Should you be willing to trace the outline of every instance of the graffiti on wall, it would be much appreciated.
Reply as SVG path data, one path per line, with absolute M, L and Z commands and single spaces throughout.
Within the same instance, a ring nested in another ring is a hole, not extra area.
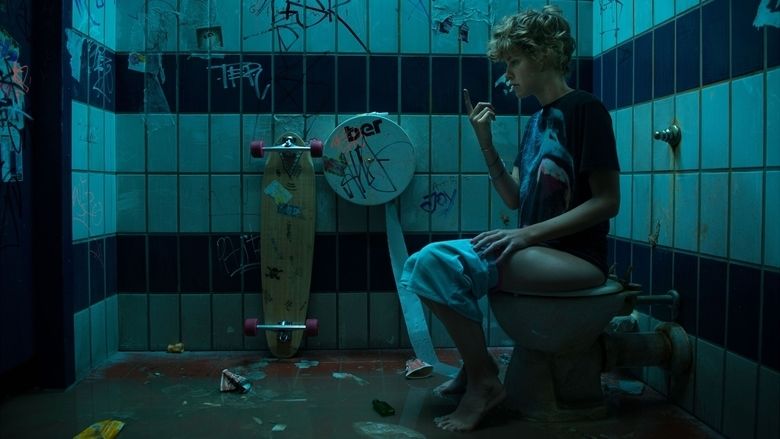
M 218 71 L 217 81 L 221 82 L 224 89 L 232 88 L 236 88 L 241 80 L 246 79 L 248 80 L 258 99 L 264 99 L 270 84 L 267 84 L 261 95 L 260 84 L 260 78 L 263 68 L 261 64 L 252 62 L 241 62 L 211 66 L 208 68 Z
M 25 111 L 25 99 L 29 90 L 28 67 L 20 64 L 20 52 L 18 44 L 5 29 L 0 29 L 0 170 L 3 182 L 18 181 L 22 179 L 22 132 L 25 126 L 25 119 L 32 119 Z
M 313 2 L 295 1 L 289 0 L 277 1 L 273 3 L 267 0 L 257 0 L 249 4 L 249 12 L 256 16 L 267 13 L 272 15 L 272 23 L 270 29 L 264 29 L 254 34 L 245 36 L 244 40 L 272 32 L 281 50 L 288 51 L 296 42 L 302 38 L 305 30 L 311 28 L 322 25 L 332 24 L 340 26 L 350 34 L 365 51 L 369 52 L 368 46 L 362 40 L 342 14 L 338 14 L 338 8 L 349 4 L 352 0 L 317 0 Z
M 465 7 L 462 0 L 433 0 L 432 7 L 432 29 L 440 34 L 452 34 L 456 39 L 465 43 L 469 43 L 469 22 L 484 22 L 490 24 L 490 18 L 483 9 L 470 7 Z
M 767 26 L 768 25 L 780 28 L 780 0 L 762 0 L 759 6 L 756 17 L 753 23 L 755 27 Z
M 105 99 L 106 103 L 112 102 L 114 95 L 114 68 L 112 58 L 107 55 L 107 48 L 91 39 L 85 37 L 73 29 L 66 29 L 66 47 L 70 56 L 71 75 L 76 82 L 87 81 L 89 89 Z

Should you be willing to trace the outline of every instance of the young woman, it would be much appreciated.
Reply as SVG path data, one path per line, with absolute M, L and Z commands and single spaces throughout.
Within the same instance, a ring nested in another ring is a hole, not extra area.
M 519 228 L 486 231 L 472 239 L 432 243 L 410 257 L 405 265 L 400 286 L 417 294 L 446 327 L 462 357 L 464 364 L 457 377 L 436 388 L 438 394 L 463 394 L 454 413 L 434 419 L 440 429 L 462 431 L 474 429 L 485 414 L 504 399 L 505 391 L 498 377 L 498 369 L 487 351 L 478 300 L 493 290 L 514 291 L 530 290 L 554 292 L 594 287 L 603 283 L 607 276 L 606 241 L 610 218 L 617 214 L 619 207 L 619 169 L 611 119 L 604 105 L 591 94 L 570 88 L 565 79 L 575 44 L 569 25 L 556 7 L 546 6 L 540 11 L 529 11 L 508 17 L 494 29 L 488 49 L 489 59 L 507 63 L 506 78 L 517 97 L 535 96 L 543 107 L 528 121 L 512 170 L 508 171 L 493 144 L 491 124 L 495 117 L 494 107 L 488 102 L 473 103 L 464 89 L 465 107 L 484 157 L 492 185 L 509 208 L 519 209 Z

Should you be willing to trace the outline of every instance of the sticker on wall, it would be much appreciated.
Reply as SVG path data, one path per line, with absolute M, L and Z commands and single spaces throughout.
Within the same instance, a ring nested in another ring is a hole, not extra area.
M 348 119 L 335 128 L 326 142 L 323 153 L 323 166 L 325 178 L 333 190 L 341 197 L 351 202 L 362 205 L 378 205 L 393 199 L 402 193 L 411 181 L 415 168 L 414 148 L 407 135 L 400 126 L 380 113 L 367 113 Z
M 196 37 L 198 44 L 198 48 L 202 50 L 217 49 L 223 48 L 223 38 L 221 26 L 212 26 L 210 27 L 205 27 L 196 29 Z
M 32 119 L 24 110 L 26 97 L 29 90 L 28 83 L 28 67 L 20 65 L 20 52 L 18 44 L 5 29 L 0 28 L 0 82 L 0 172 L 3 182 L 16 181 L 22 180 L 23 174 L 22 151 L 22 132 L 25 127 L 25 119 Z
M 780 28 L 780 2 L 777 0 L 762 0 L 759 6 L 756 17 L 753 23 L 754 27 L 758 28 L 759 27 L 768 25 Z

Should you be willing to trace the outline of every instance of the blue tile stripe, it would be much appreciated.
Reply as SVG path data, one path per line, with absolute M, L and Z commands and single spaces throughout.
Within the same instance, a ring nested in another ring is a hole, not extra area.
M 643 294 L 662 294 L 673 288 L 680 294 L 681 300 L 677 322 L 683 325 L 688 333 L 780 372 L 780 323 L 774 317 L 780 310 L 780 270 L 759 266 L 734 263 L 722 258 L 715 258 L 661 246 L 651 247 L 648 243 L 609 237 L 609 264 L 614 266 L 614 272 L 621 278 L 630 270 L 630 281 L 643 285 Z M 638 309 L 660 320 L 669 320 L 668 307 L 652 306 Z
M 348 114 L 370 111 L 383 111 L 392 113 L 452 115 L 462 113 L 459 89 L 469 88 L 474 99 L 493 99 L 500 114 L 531 114 L 539 108 L 535 98 L 526 98 L 521 109 L 513 95 L 504 93 L 503 85 L 497 85 L 506 68 L 502 63 L 492 63 L 484 56 L 403 55 L 399 56 L 374 55 L 246 53 L 210 60 L 185 54 L 167 53 L 160 55 L 162 72 L 157 78 L 130 68 L 134 54 L 122 52 L 111 55 L 116 59 L 116 100 L 114 109 L 117 113 L 140 114 L 148 110 L 149 100 L 164 102 L 172 113 L 201 114 L 341 113 Z M 573 86 L 591 92 L 599 87 L 592 82 L 601 75 L 590 57 L 573 58 L 568 82 Z M 74 97 L 77 101 L 88 102 L 87 91 L 83 89 Z

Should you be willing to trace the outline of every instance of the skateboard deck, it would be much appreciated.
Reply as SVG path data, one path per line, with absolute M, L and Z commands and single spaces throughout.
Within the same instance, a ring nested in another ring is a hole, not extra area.
M 260 241 L 263 308 L 264 323 L 271 324 L 304 322 L 308 310 L 313 253 L 316 209 L 314 168 L 310 151 L 269 151 L 262 180 Z M 282 358 L 288 358 L 296 354 L 304 334 L 301 330 L 287 331 L 266 331 L 267 344 L 273 355 Z M 294 133 L 285 133 L 277 140 L 277 145 L 285 143 L 289 139 L 296 146 L 304 146 L 303 138 Z

